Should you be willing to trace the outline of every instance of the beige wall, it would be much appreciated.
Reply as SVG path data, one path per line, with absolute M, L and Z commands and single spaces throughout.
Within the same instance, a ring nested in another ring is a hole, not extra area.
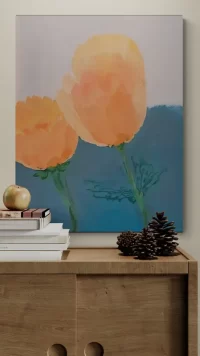
M 0 181 L 0 196 L 7 185 L 12 184 L 15 180 L 15 114 L 14 110 L 15 106 L 15 16 L 26 14 L 106 14 L 182 14 L 185 21 L 184 26 L 184 59 L 185 63 L 184 74 L 185 88 L 184 92 L 185 120 L 185 214 L 184 220 L 185 224 L 185 231 L 181 238 L 181 245 L 196 257 L 200 257 L 200 238 L 199 234 L 200 218 L 200 211 L 199 207 L 200 197 L 200 162 L 199 158 L 200 152 L 200 116 L 199 112 L 200 106 L 200 29 L 200 0 L 141 0 L 137 1 L 131 0 L 96 0 L 33 0 L 0 0 L 0 22 L 1 26 L 0 37 L 0 89 L 1 93 L 0 100 L 0 170 L 1 174 Z M 101 234 L 96 241 L 100 241 L 105 245 L 110 245 L 115 243 L 116 235 Z M 94 234 L 89 237 L 85 235 L 85 242 L 95 241 Z M 74 244 L 78 243 L 78 235 L 74 241 Z M 83 241 L 83 235 L 81 235 L 81 241 Z
M 175 14 L 183 15 L 185 21 L 184 26 L 184 59 L 185 63 L 184 70 L 184 102 L 185 112 L 184 116 L 185 126 L 185 215 L 184 219 L 185 225 L 185 231 L 180 237 L 181 246 L 186 249 L 198 259 L 200 256 L 200 211 L 199 207 L 200 199 L 200 88 L 200 0 L 82 0 L 0 0 L 0 74 L 0 89 L 1 93 L 0 100 L 0 170 L 1 174 L 0 181 L 0 196 L 7 185 L 12 184 L 15 180 L 15 114 L 14 110 L 15 106 L 15 15 L 40 14 L 51 15 L 60 14 L 160 14 L 170 15 Z M 96 241 L 100 241 L 105 245 L 111 245 L 115 243 L 116 235 L 108 234 L 101 234 Z M 95 236 L 91 234 L 90 241 L 86 233 L 84 242 L 95 241 Z M 78 243 L 79 236 L 74 236 L 74 244 Z M 85 236 L 81 234 L 81 242 Z

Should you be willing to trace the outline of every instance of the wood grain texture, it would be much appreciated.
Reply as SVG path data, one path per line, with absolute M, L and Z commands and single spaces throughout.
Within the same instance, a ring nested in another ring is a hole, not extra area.
M 63 260 L 58 262 L 0 262 L 0 274 L 69 274 L 136 274 L 188 274 L 188 259 L 182 254 L 172 257 L 161 257 L 154 261 L 140 261 L 136 260 L 132 257 L 121 256 L 117 249 L 72 249 L 63 254 Z
M 91 248 L 89 249 L 74 249 L 67 251 L 66 256 L 66 261 L 69 262 L 79 261 L 92 262 L 96 261 L 103 262 L 125 262 L 129 261 L 130 262 L 136 263 L 139 261 L 130 256 L 123 256 L 117 248 L 115 249 L 97 249 Z M 172 257 L 160 257 L 156 260 L 154 262 L 158 264 L 159 264 L 166 261 L 181 262 L 187 262 L 187 258 L 181 253 L 179 255 Z M 64 260 L 65 258 L 65 253 L 64 255 Z
M 193 261 L 195 261 L 195 258 L 189 254 L 189 253 L 182 249 L 183 248 L 178 247 L 177 250 L 180 254 L 188 260 Z
M 198 266 L 196 261 L 189 261 L 188 285 L 188 356 L 198 356 Z
M 91 342 L 97 342 L 102 345 L 106 356 L 131 356 L 135 355 L 140 356 L 187 356 L 187 322 L 187 301 L 185 297 L 187 286 L 187 276 L 181 276 L 78 276 L 77 285 L 77 312 L 78 328 L 77 333 L 78 337 L 77 356 L 83 356 L 83 350 L 86 345 Z
M 57 262 L 0 262 L 0 356 L 65 356 L 63 350 L 59 344 L 67 348 L 67 356 L 102 356 L 102 350 L 95 344 L 87 345 L 93 342 L 102 345 L 105 356 L 197 356 L 197 262 L 185 252 L 181 250 L 180 256 L 168 257 L 162 257 L 155 261 L 139 261 L 132 258 L 121 256 L 117 249 L 76 249 L 67 252 L 63 257 L 63 261 Z M 54 348 L 48 349 L 55 344 Z
M 76 277 L 68 275 L 64 276 L 58 275 L 18 275 L 0 275 L 0 355 L 5 356 L 46 356 L 50 346 L 54 344 L 61 344 L 66 347 L 68 356 L 75 356 L 76 340 Z

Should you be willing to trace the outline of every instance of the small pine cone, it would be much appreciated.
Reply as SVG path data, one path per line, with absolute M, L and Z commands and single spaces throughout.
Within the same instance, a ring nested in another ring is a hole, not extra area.
M 129 256 L 133 256 L 134 254 L 135 241 L 136 241 L 139 235 L 139 233 L 137 233 L 130 231 L 126 231 L 128 232 L 123 232 L 117 237 L 117 241 L 118 249 L 124 254 L 122 255 Z
M 157 259 L 156 255 L 157 253 L 157 249 L 156 240 L 151 231 L 147 229 L 143 229 L 141 236 L 138 239 L 135 246 L 135 257 L 136 259 L 145 260 L 152 260 Z

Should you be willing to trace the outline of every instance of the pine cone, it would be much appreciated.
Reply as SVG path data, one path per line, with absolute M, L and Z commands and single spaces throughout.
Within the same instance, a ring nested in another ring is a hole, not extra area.
M 129 256 L 134 256 L 134 252 L 135 242 L 140 234 L 130 231 L 126 231 L 128 232 L 122 232 L 117 238 L 118 242 L 117 240 L 118 249 L 124 254 L 122 255 Z
M 146 228 L 142 230 L 142 234 L 141 235 L 138 239 L 135 245 L 135 257 L 136 259 L 145 260 L 152 260 L 157 259 L 156 255 L 157 251 L 156 240 L 152 233 L 147 229 Z
M 153 234 L 156 240 L 157 246 L 157 255 L 160 256 L 169 256 L 174 255 L 176 248 L 178 245 L 177 241 L 178 239 L 177 234 L 175 230 L 174 222 L 168 222 L 168 218 L 164 216 L 164 212 L 160 212 L 162 213 L 156 213 L 156 217 L 153 217 L 152 221 L 149 224 L 149 229 Z

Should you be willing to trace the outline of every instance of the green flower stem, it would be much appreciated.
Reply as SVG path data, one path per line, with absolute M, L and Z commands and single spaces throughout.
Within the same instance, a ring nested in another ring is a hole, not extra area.
M 144 226 L 145 228 L 148 224 L 148 217 L 147 212 L 145 208 L 144 201 L 143 193 L 139 191 L 136 185 L 134 175 L 131 169 L 130 170 L 128 159 L 126 155 L 125 148 L 125 144 L 120 144 L 122 145 L 117 146 L 117 148 L 121 155 L 126 173 L 130 184 L 132 189 L 133 195 L 138 205 L 143 217 Z
M 57 171 L 52 174 L 52 175 L 54 183 L 62 199 L 64 204 L 67 208 L 69 211 L 70 216 L 72 224 L 72 232 L 78 231 L 77 230 L 77 219 L 75 213 L 75 208 L 73 200 L 71 196 L 69 188 L 67 183 L 66 178 L 63 181 L 61 174 L 61 172 Z
M 70 203 L 69 206 L 69 213 L 71 218 L 73 230 L 73 232 L 77 231 L 77 220 L 75 212 L 75 205 L 71 195 L 69 187 L 66 179 L 65 178 L 64 184 L 66 193 L 68 197 Z

